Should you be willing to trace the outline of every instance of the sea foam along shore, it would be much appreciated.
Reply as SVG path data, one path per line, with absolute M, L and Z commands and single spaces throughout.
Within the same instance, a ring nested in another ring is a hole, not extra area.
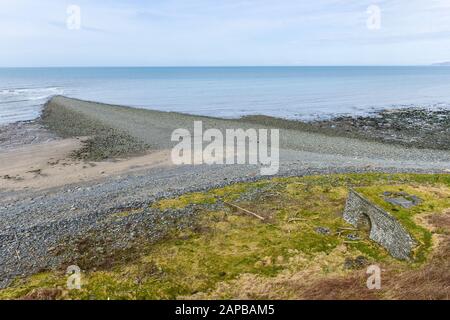
M 1 197 L 0 218 L 0 236 L 2 240 L 0 251 L 0 276 L 3 285 L 7 285 L 15 276 L 27 275 L 42 269 L 57 266 L 68 258 L 63 255 L 55 255 L 52 249 L 62 243 L 94 230 L 102 238 L 95 241 L 113 238 L 116 248 L 127 248 L 138 233 L 146 233 L 152 239 L 157 239 L 161 236 L 154 224 L 163 224 L 189 212 L 174 212 L 164 215 L 152 210 L 141 215 L 133 215 L 118 222 L 111 219 L 111 215 L 124 209 L 146 206 L 158 199 L 163 199 L 193 191 L 206 190 L 240 181 L 248 181 L 262 178 L 257 176 L 258 168 L 254 166 L 215 166 L 199 165 L 149 169 L 56 188 L 48 190 L 16 192 L 5 190 L 0 191 L 9 197 Z M 289 128 L 281 130 L 280 176 L 289 176 L 348 172 L 441 172 L 450 167 L 450 153 L 442 150 L 423 150 L 343 137 L 333 137 Z M 175 128 L 192 128 L 193 120 L 203 120 L 206 128 L 247 128 L 268 126 L 240 120 L 227 120 L 113 106 L 55 96 L 45 107 L 42 121 L 47 127 L 64 136 L 76 135 L 91 136 L 96 139 L 98 125 L 102 127 L 101 134 L 105 132 L 117 134 L 126 142 L 130 141 L 137 146 L 157 150 L 169 149 L 173 145 L 169 137 Z M 118 146 L 110 146 L 111 139 L 99 139 L 100 143 L 107 151 Z M 63 133 L 69 128 L 75 131 Z

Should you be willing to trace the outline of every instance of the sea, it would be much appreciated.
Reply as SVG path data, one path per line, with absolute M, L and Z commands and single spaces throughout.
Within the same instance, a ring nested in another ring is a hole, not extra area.
M 93 101 L 143 108 L 228 118 L 233 118 L 255 114 L 308 121 L 346 115 L 365 115 L 379 110 L 409 107 L 450 109 L 450 66 L 417 66 L 413 67 L 97 67 L 75 68 L 0 68 L 0 125 L 38 118 L 46 101 L 56 94 Z

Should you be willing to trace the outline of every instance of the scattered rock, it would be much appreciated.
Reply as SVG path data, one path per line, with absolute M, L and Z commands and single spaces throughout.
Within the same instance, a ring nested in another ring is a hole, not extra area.
M 11 124 L 1 125 L 0 128 L 0 150 L 5 150 L 14 149 L 26 145 L 33 145 L 58 139 L 55 134 L 48 130 L 41 124 L 37 121 L 20 121 Z
M 356 234 L 349 234 L 346 236 L 348 240 L 355 241 L 360 240 L 360 237 Z
M 329 132 L 334 135 L 357 137 L 366 139 L 398 144 L 418 148 L 429 148 L 446 150 L 450 150 L 450 111 L 445 109 L 426 109 L 411 107 L 375 112 L 366 116 L 342 116 L 328 120 L 321 120 L 312 122 L 307 125 L 313 130 Z
M 354 259 L 349 257 L 345 259 L 344 266 L 345 269 L 360 269 L 368 265 L 369 263 L 368 259 L 365 257 L 363 256 L 359 256 L 355 258 Z
M 407 209 L 411 208 L 421 203 L 422 201 L 421 199 L 414 195 L 410 195 L 405 192 L 384 192 L 383 194 L 385 201 L 394 205 L 400 206 Z
M 27 173 L 33 173 L 37 175 L 39 175 L 43 172 L 42 171 L 41 169 L 37 169 L 33 170 L 27 171 Z
M 24 178 L 18 175 L 17 175 L 13 177 L 7 174 L 8 175 L 4 175 L 2 178 L 6 180 L 13 180 L 20 181 L 24 180 Z
M 318 227 L 314 230 L 319 234 L 325 235 L 329 235 L 330 233 L 330 229 L 326 227 Z

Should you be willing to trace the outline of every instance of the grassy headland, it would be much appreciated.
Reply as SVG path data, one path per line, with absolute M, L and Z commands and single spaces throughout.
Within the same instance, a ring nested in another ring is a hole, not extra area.
M 67 290 L 65 286 L 67 276 L 61 271 L 49 271 L 16 281 L 12 286 L 0 292 L 0 298 L 116 299 L 253 298 L 260 299 L 336 298 L 406 298 L 403 292 L 418 293 L 411 288 L 426 282 L 426 288 L 417 298 L 442 298 L 449 293 L 447 288 L 449 257 L 439 252 L 449 246 L 450 175 L 388 174 L 346 174 L 272 179 L 258 182 L 237 184 L 228 187 L 184 195 L 176 198 L 157 201 L 150 206 L 164 212 L 194 207 L 199 212 L 193 224 L 186 228 L 173 228 L 168 231 L 166 237 L 156 243 L 139 243 L 139 252 L 133 257 L 119 263 L 100 268 L 89 264 L 79 265 L 83 268 L 82 290 Z M 370 240 L 364 231 L 353 230 L 341 217 L 349 187 L 356 188 L 396 216 L 420 244 L 412 262 L 401 262 L 391 258 L 385 250 Z M 402 191 L 417 195 L 424 201 L 412 209 L 398 208 L 382 200 L 383 191 Z M 365 286 L 365 267 L 370 264 L 379 264 L 384 268 L 383 290 L 370 292 Z M 236 204 L 266 218 L 261 220 L 226 204 Z M 396 281 L 407 284 L 406 277 L 419 281 L 401 289 L 395 285 Z M 117 219 L 133 215 L 133 210 L 114 214 Z M 432 221 L 442 221 L 439 228 L 431 227 Z M 424 272 L 430 268 L 434 271 L 425 278 Z M 102 252 L 96 251 L 96 258 L 101 259 Z

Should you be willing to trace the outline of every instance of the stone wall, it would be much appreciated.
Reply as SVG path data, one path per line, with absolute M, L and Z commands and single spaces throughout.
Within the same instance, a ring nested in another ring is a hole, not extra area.
M 406 260 L 410 259 L 412 251 L 416 244 L 412 237 L 399 222 L 394 217 L 384 210 L 375 205 L 354 190 L 350 189 L 349 194 L 343 216 L 346 221 L 356 227 L 369 224 L 370 232 L 370 238 L 388 250 L 391 255 L 397 259 Z

